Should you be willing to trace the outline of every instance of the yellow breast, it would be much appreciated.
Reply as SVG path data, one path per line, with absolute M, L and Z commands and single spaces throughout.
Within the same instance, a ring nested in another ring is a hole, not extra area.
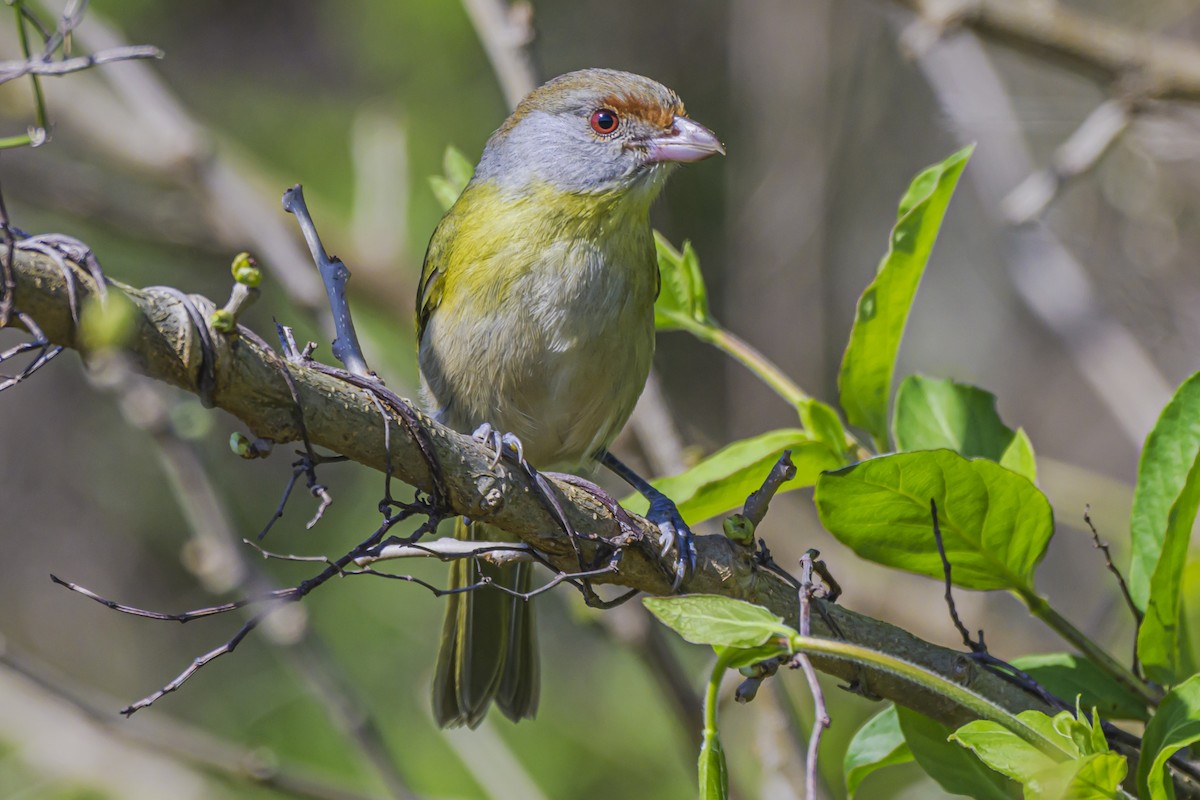
M 425 286 L 428 308 L 423 309 L 419 352 L 426 403 L 449 426 L 468 432 L 485 421 L 522 439 L 529 462 L 542 468 L 576 466 L 610 443 L 630 415 L 650 368 L 654 344 L 653 307 L 659 279 L 648 219 L 649 198 L 634 196 L 571 195 L 543 186 L 515 197 L 487 184 L 472 184 L 449 213 L 431 243 Z

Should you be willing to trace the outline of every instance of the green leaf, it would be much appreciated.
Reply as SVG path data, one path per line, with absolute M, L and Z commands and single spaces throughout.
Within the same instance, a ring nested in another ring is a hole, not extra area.
M 814 497 L 821 522 L 834 536 L 868 560 L 942 580 L 943 568 L 932 530 L 930 499 L 937 502 L 940 527 L 954 583 L 968 589 L 1010 589 L 1033 595 L 1033 575 L 1055 527 L 1049 501 L 1029 480 L 986 460 L 968 460 L 947 450 L 893 454 L 820 475 Z
M 964 748 L 948 741 L 951 730 L 915 712 L 898 706 L 898 719 L 906 741 L 918 765 L 949 793 L 966 795 L 977 800 L 1008 800 L 1020 796 L 1017 785 L 1000 774 L 988 768 Z
M 998 723 L 986 720 L 976 720 L 961 727 L 949 737 L 950 741 L 956 742 L 971 751 L 988 767 L 1022 784 L 1027 783 L 1032 777 L 1061 763 Z
M 843 770 L 849 798 L 853 798 L 859 785 L 871 773 L 884 767 L 910 762 L 914 759 L 901 731 L 895 706 L 890 705 L 882 711 L 863 724 L 855 734 L 848 747 L 843 765 Z
M 1126 797 L 1119 788 L 1128 771 L 1127 758 L 1115 753 L 1092 754 L 1083 758 L 1058 764 L 1036 776 L 1026 787 L 1026 800 L 1117 800 Z
M 446 148 L 443 159 L 443 175 L 430 176 L 429 182 L 435 197 L 444 210 L 449 210 L 463 191 L 473 175 L 474 167 L 461 151 L 451 145 Z
M 786 655 L 792 652 L 785 643 L 768 641 L 767 643 L 756 647 L 744 648 L 715 645 L 713 648 L 718 658 L 725 657 L 727 669 L 740 669 L 748 667 Z
M 1148 677 L 1161 684 L 1170 685 L 1176 682 L 1181 674 L 1183 645 L 1183 630 L 1180 625 L 1182 609 L 1182 580 L 1192 531 L 1200 505 L 1200 456 L 1191 467 L 1182 490 L 1170 510 L 1161 553 L 1153 574 L 1145 616 L 1138 632 L 1137 650 Z
M 661 330 L 673 330 L 697 324 L 710 327 L 714 325 L 709 309 L 706 289 L 696 253 L 689 242 L 685 241 L 682 251 L 678 250 L 658 231 L 654 231 L 654 236 L 661 283 L 655 307 L 656 327 Z
M 1172 506 L 1183 489 L 1188 475 L 1200 452 L 1200 373 L 1196 373 L 1181 385 L 1162 413 L 1146 442 L 1141 455 L 1131 520 L 1132 555 L 1129 576 L 1129 589 L 1136 605 L 1144 611 L 1149 601 L 1150 585 L 1162 552 Z
M 698 764 L 700 795 L 701 800 L 725 800 L 728 796 L 728 777 L 725 757 L 721 743 L 716 731 L 705 731 Z
M 448 180 L 441 176 L 434 175 L 428 178 L 431 189 L 437 201 L 444 211 L 448 211 L 454 204 L 460 194 Z
M 782 619 L 763 607 L 718 595 L 695 594 L 667 597 L 644 598 L 644 605 L 663 623 L 674 630 L 689 642 L 738 648 L 754 648 L 764 644 L 770 637 L 784 635 L 791 630 Z
M 1023 656 L 1012 660 L 1013 665 L 1029 674 L 1041 685 L 1054 695 L 1069 700 L 1080 695 L 1080 704 L 1086 708 L 1096 708 L 1105 719 L 1134 719 L 1144 721 L 1149 719 L 1149 714 L 1138 696 L 1086 658 L 1074 654 L 1054 653 Z
M 1200 742 L 1200 675 L 1194 675 L 1168 693 L 1160 704 L 1156 713 L 1147 725 L 1142 738 L 1142 747 L 1137 776 L 1139 795 L 1144 800 L 1173 800 L 1175 795 L 1172 782 L 1166 771 L 1166 762 L 1176 751 Z
M 1036 482 L 1037 476 L 1036 460 L 1031 441 L 1023 428 L 1018 428 L 1008 447 L 999 459 L 1000 465 L 1026 477 L 1031 481 Z
M 995 395 L 982 389 L 948 380 L 938 380 L 912 374 L 902 382 L 896 396 L 893 430 L 897 448 L 903 451 L 949 449 L 968 457 L 980 457 L 995 461 L 1031 479 L 1035 476 L 1032 448 L 1027 437 L 1014 431 L 1003 423 L 997 411 Z
M 1109 751 L 1097 718 L 1093 726 L 1083 714 L 1078 719 L 1066 710 L 1052 718 L 1038 711 L 1026 711 L 1018 715 L 1018 719 L 1056 747 L 1047 752 L 1030 743 L 1003 726 L 991 721 L 975 721 L 960 728 L 950 738 L 972 751 L 984 764 L 1024 786 L 1026 800 L 1101 800 L 1121 797 L 1119 786 L 1127 771 L 1126 758 Z
M 888 399 L 900 343 L 913 301 L 954 189 L 973 148 L 969 146 L 917 175 L 901 202 L 898 220 L 892 232 L 888 249 L 873 281 L 862 294 L 839 375 L 840 401 L 850 423 L 864 428 L 882 448 L 887 442 Z
M 460 193 L 470 181 L 474 173 L 474 164 L 457 148 L 452 145 L 446 147 L 443 159 L 443 168 L 444 174 L 452 186 Z
M 758 489 L 784 450 L 791 450 L 792 463 L 797 467 L 796 477 L 780 486 L 780 493 L 813 485 L 822 471 L 839 467 L 844 462 L 823 443 L 811 440 L 805 431 L 798 429 L 780 429 L 736 442 L 704 459 L 683 473 L 653 481 L 654 486 L 674 501 L 686 522 L 695 524 L 742 506 L 750 493 Z M 649 503 L 639 493 L 622 499 L 622 506 L 635 513 L 645 513 Z
M 818 400 L 807 398 L 799 403 L 797 409 L 802 425 L 811 437 L 829 447 L 832 452 L 844 456 L 847 450 L 847 432 L 837 412 L 830 406 Z

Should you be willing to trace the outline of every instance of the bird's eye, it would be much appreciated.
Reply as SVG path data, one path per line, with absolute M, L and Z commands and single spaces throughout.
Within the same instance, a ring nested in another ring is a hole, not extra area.
M 598 134 L 605 135 L 612 134 L 618 128 L 620 121 L 618 114 L 614 110 L 603 108 L 595 111 L 591 116 L 590 121 L 591 128 Z

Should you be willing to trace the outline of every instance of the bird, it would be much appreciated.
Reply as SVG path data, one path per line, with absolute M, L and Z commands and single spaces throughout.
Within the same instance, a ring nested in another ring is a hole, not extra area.
M 655 342 L 654 307 L 660 280 L 649 216 L 650 207 L 675 167 L 726 152 L 714 132 L 689 117 L 678 94 L 650 78 L 611 69 L 584 69 L 555 77 L 529 93 L 488 140 L 470 182 L 434 230 L 424 260 L 417 298 L 417 336 L 422 402 L 436 421 L 478 438 L 536 468 L 589 472 L 603 462 L 651 500 L 647 519 L 659 526 L 664 551 L 677 550 L 676 585 L 696 559 L 692 537 L 673 503 L 606 450 L 631 415 L 651 368 Z M 439 726 L 479 726 L 493 701 L 514 722 L 535 715 L 539 698 L 539 664 L 532 604 L 525 598 L 489 587 L 449 594 L 434 681 L 434 713 Z M 460 590 L 486 579 L 523 595 L 531 589 L 532 563 L 493 565 L 465 558 L 451 564 L 450 588 Z M 456 538 L 497 541 L 499 533 L 484 524 L 457 519 Z

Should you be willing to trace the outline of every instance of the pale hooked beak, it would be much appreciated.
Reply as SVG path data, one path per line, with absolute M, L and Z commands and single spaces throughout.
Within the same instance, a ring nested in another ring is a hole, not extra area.
M 696 162 L 717 154 L 725 155 L 725 148 L 715 134 L 704 126 L 686 117 L 676 116 L 670 130 L 646 141 L 648 163 L 672 162 L 683 163 Z

